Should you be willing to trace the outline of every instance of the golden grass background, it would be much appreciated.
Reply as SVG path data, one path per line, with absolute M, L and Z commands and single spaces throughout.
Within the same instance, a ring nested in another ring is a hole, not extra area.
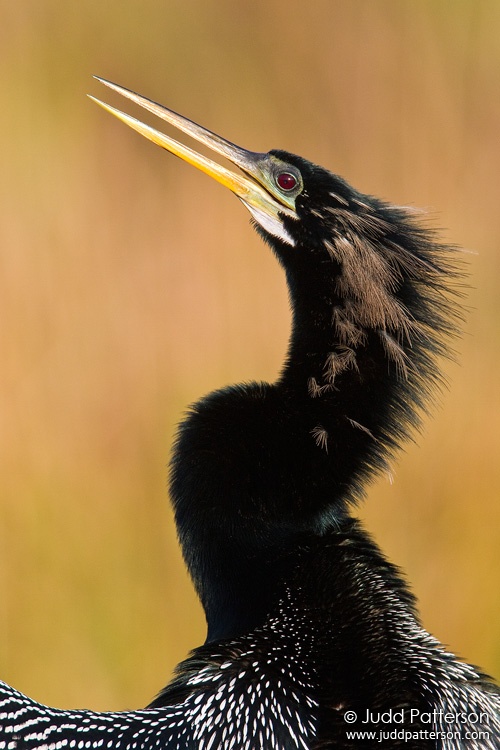
M 0 676 L 28 694 L 54 705 L 113 709 L 144 705 L 168 679 L 173 665 L 204 638 L 204 622 L 179 555 L 167 499 L 166 468 L 172 435 L 186 405 L 213 388 L 241 380 L 275 378 L 286 347 L 289 317 L 284 277 L 269 252 L 248 225 L 248 215 L 227 191 L 125 128 L 85 98 L 87 91 L 117 101 L 90 77 L 96 73 L 155 98 L 246 147 L 261 150 L 281 146 L 330 167 L 361 189 L 397 201 L 431 208 L 447 239 L 477 253 L 466 256 L 472 278 L 466 334 L 459 344 L 459 365 L 447 365 L 451 386 L 435 416 L 396 467 L 394 485 L 382 479 L 371 490 L 362 513 L 383 549 L 405 570 L 419 599 L 425 627 L 468 659 L 500 677 L 499 411 L 500 231 L 500 4 L 495 0 L 340 0 L 290 1 L 156 0 L 67 3 L 62 0 L 0 0 L 0 379 Z

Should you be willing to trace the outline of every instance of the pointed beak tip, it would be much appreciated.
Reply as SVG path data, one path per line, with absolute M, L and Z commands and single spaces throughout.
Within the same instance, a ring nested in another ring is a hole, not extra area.
M 96 97 L 91 94 L 87 94 L 87 97 L 94 102 L 104 109 L 110 111 L 111 111 L 111 108 L 105 103 Z

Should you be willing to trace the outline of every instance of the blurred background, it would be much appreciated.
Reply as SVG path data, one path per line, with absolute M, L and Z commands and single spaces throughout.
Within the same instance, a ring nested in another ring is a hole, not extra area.
M 497 0 L 422 0 L 418 4 L 391 0 L 317 0 L 307 3 L 278 0 L 140 0 L 70 3 L 60 0 L 0 0 L 0 677 L 23 691 L 50 705 L 116 709 L 145 705 L 168 680 L 173 666 L 204 639 L 204 620 L 180 558 L 167 497 L 167 465 L 172 436 L 186 406 L 209 390 L 234 381 L 276 378 L 286 349 L 290 319 L 284 278 L 273 257 L 249 226 L 249 216 L 228 191 L 138 136 L 87 100 L 86 92 L 123 104 L 90 77 L 99 74 L 160 101 L 247 148 L 264 151 L 275 146 L 297 152 L 338 172 L 360 189 L 400 203 L 426 207 L 447 241 L 463 246 L 470 276 L 466 333 L 457 346 L 459 364 L 445 365 L 451 385 L 431 421 L 398 462 L 392 486 L 384 477 L 373 486 L 361 514 L 386 553 L 404 569 L 419 599 L 424 626 L 458 653 L 500 678 L 500 546 L 499 542 L 500 432 L 500 209 L 500 5 Z

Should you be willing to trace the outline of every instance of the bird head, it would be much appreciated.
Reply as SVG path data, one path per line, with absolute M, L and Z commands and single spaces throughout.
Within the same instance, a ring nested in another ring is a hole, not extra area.
M 386 465 L 386 459 L 417 424 L 436 383 L 441 382 L 436 356 L 447 353 L 447 337 L 455 331 L 458 314 L 453 285 L 456 278 L 454 254 L 414 218 L 416 212 L 359 192 L 339 176 L 299 156 L 278 149 L 265 153 L 248 151 L 167 108 L 118 85 L 99 78 L 101 82 L 195 140 L 239 169 L 234 171 L 127 114 L 96 99 L 97 103 L 148 139 L 211 176 L 232 191 L 251 213 L 254 225 L 274 251 L 286 273 L 294 321 L 289 353 L 280 381 L 315 400 L 314 412 L 324 413 L 321 423 L 311 429 L 318 445 L 327 448 L 327 435 L 342 435 L 342 419 L 351 426 L 368 448 L 349 452 L 360 456 L 361 478 Z M 363 481 L 348 484 L 358 496 Z M 320 425 L 329 421 L 329 429 Z

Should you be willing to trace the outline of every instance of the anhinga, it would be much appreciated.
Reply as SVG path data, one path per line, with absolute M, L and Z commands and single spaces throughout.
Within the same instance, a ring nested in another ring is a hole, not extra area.
M 287 276 L 293 318 L 288 355 L 277 382 L 236 385 L 212 393 L 195 404 L 180 428 L 172 462 L 171 491 L 181 548 L 206 614 L 208 629 L 207 642 L 178 667 L 174 679 L 145 710 L 119 713 L 57 710 L 43 706 L 0 683 L 0 750 L 58 750 L 64 748 L 276 750 L 367 747 L 469 749 L 500 747 L 500 693 L 488 678 L 455 657 L 421 627 L 410 592 L 397 569 L 389 563 L 350 512 L 369 478 L 382 469 L 414 426 L 438 379 L 437 357 L 445 353 L 459 316 L 452 251 L 416 222 L 411 212 L 358 192 L 329 171 L 280 149 L 263 154 L 244 150 L 166 108 L 112 83 L 101 82 L 189 135 L 242 170 L 238 174 L 102 102 L 103 107 L 149 139 L 212 176 L 235 193 L 251 213 L 255 227 L 275 253 Z M 355 732 L 374 730 L 373 738 Z

